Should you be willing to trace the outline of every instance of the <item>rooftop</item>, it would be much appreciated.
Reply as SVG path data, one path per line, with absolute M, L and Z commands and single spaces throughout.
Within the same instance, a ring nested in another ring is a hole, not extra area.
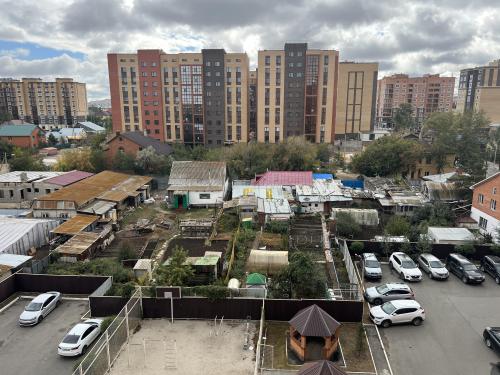
M 25 137 L 27 136 L 31 136 L 33 132 L 37 129 L 41 132 L 43 132 L 37 125 L 29 124 L 24 124 L 22 125 L 0 125 L 0 136 L 13 136 L 11 137 L 21 136 Z
M 83 231 L 88 227 L 94 223 L 99 219 L 99 216 L 91 215 L 81 215 L 79 214 L 75 216 L 64 222 L 56 228 L 51 231 L 53 233 L 58 234 L 71 235 L 75 235 Z
M 338 322 L 325 311 L 318 306 L 314 304 L 298 312 L 289 322 L 302 336 L 327 337 L 334 335 L 336 330 L 342 325 Z
M 1 255 L 0 253 L 0 265 L 7 266 L 11 268 L 13 268 L 17 267 L 21 265 L 27 261 L 33 258 L 32 256 L 21 255 L 15 254 L 6 253 L 2 253 Z
M 8 217 L 0 217 L 0 253 L 7 251 L 10 251 L 11 247 L 16 245 L 27 233 L 31 233 L 31 236 L 37 239 L 41 237 L 44 238 L 48 235 L 49 231 L 57 226 L 57 220 L 37 219 L 14 218 Z
M 444 227 L 428 227 L 428 233 L 434 235 L 432 236 L 436 238 L 441 241 L 445 240 L 458 241 L 473 241 L 475 238 L 473 234 L 466 228 Z
M 287 186 L 296 185 L 312 185 L 313 180 L 312 171 L 269 171 L 261 175 L 257 175 L 255 179 L 252 181 L 252 185 L 266 185 L 270 186 L 275 185 Z
M 103 132 L 106 130 L 105 128 L 94 123 L 89 121 L 84 121 L 82 122 L 78 122 L 77 124 L 96 132 Z
M 335 366 L 333 362 L 325 360 L 319 360 L 321 361 L 309 362 L 304 364 L 300 369 L 296 375 L 346 375 L 347 373 Z
M 312 185 L 296 185 L 296 192 L 299 202 L 309 202 L 342 201 L 351 201 L 352 197 L 348 194 L 344 194 L 340 181 L 324 179 L 314 179 Z
M 75 202 L 78 207 L 90 202 L 104 194 L 113 191 L 125 192 L 131 195 L 135 195 L 137 190 L 151 181 L 150 177 L 144 176 L 130 175 L 109 171 L 104 171 L 75 183 L 62 189 L 36 199 L 38 201 L 66 201 Z
M 100 233 L 90 232 L 82 232 L 77 234 L 61 245 L 56 248 L 55 251 L 63 255 L 80 255 L 86 252 L 100 237 Z
M 0 183 L 12 183 L 31 182 L 44 180 L 48 180 L 65 174 L 65 172 L 58 172 L 36 171 L 14 171 L 3 174 L 0 174 Z
M 53 184 L 62 186 L 66 186 L 95 175 L 92 173 L 82 171 L 74 170 L 69 172 L 68 172 L 55 177 L 50 178 L 45 181 L 45 182 Z
M 173 161 L 171 171 L 169 178 L 169 186 L 168 190 L 183 190 L 194 191 L 198 190 L 207 191 L 216 191 L 224 189 L 226 178 L 226 162 L 188 161 Z
M 173 151 L 172 147 L 168 144 L 160 141 L 156 139 L 146 136 L 141 132 L 127 132 L 121 133 L 116 135 L 106 143 L 111 142 L 118 137 L 122 137 L 127 139 L 136 144 L 142 147 L 142 148 L 153 147 L 156 152 L 161 155 L 170 155 Z

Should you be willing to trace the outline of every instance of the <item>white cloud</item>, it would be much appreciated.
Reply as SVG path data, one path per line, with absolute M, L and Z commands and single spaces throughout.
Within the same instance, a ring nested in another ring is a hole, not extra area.
M 21 58 L 29 56 L 30 52 L 30 50 L 25 48 L 15 48 L 17 49 L 5 50 L 0 50 L 0 56 L 20 57 Z

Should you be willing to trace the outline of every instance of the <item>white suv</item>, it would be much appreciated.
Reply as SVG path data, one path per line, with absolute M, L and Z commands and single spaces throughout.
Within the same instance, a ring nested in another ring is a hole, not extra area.
M 370 309 L 370 318 L 375 324 L 386 328 L 394 324 L 412 323 L 414 325 L 419 327 L 425 319 L 425 311 L 416 300 L 393 300 L 385 303 L 379 306 L 375 306 Z
M 399 276 L 402 280 L 413 281 L 422 281 L 422 273 L 418 267 L 415 263 L 409 256 L 402 252 L 393 252 L 389 259 L 389 266 L 396 271 Z

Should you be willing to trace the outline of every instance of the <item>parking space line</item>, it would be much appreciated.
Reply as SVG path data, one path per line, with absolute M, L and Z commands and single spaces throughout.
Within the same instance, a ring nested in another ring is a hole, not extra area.
M 86 297 L 61 297 L 62 300 L 75 301 L 88 301 L 88 298 Z M 35 298 L 37 296 L 26 295 L 22 295 L 17 298 L 22 299 L 31 300 Z
M 378 371 L 377 368 L 373 355 L 370 343 L 369 342 L 368 337 L 366 333 L 366 330 L 364 330 L 365 337 L 368 344 L 368 346 L 370 354 L 375 371 L 375 374 L 378 375 Z M 365 326 L 365 324 L 362 325 Z
M 1 309 L 0 308 L 0 313 L 1 313 L 6 310 L 20 299 L 20 297 L 17 297 L 9 303 Z
M 393 375 L 393 373 L 390 362 L 388 358 L 386 350 L 384 344 L 380 335 L 379 330 L 377 325 L 375 325 L 375 327 L 379 340 L 381 344 L 384 355 L 386 359 L 387 364 L 391 375 Z

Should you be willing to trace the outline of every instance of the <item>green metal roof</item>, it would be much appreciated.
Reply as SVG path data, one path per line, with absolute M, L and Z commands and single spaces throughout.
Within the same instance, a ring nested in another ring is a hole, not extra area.
M 194 263 L 195 266 L 213 266 L 218 264 L 219 258 L 218 256 L 203 256 L 205 257 L 198 258 Z
M 248 285 L 266 285 L 266 277 L 263 275 L 259 273 L 252 273 L 247 276 L 246 283 Z
M 1 125 L 0 128 L 0 136 L 31 136 L 34 130 L 38 128 L 37 125 L 30 124 L 26 124 L 24 125 Z

